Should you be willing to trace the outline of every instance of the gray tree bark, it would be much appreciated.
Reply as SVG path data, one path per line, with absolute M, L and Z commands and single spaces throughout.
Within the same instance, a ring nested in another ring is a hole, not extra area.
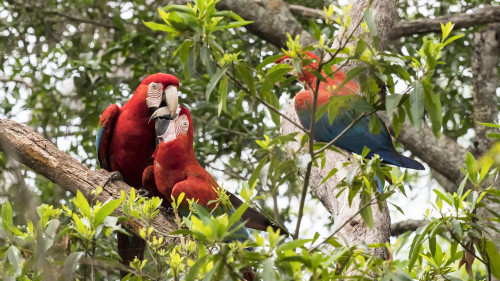
M 498 132 L 498 130 L 481 125 L 476 122 L 498 123 L 498 100 L 496 92 L 499 80 L 498 75 L 499 51 L 500 43 L 498 39 L 500 30 L 500 24 L 490 24 L 487 28 L 475 33 L 471 44 L 472 50 L 471 58 L 473 77 L 473 90 L 474 111 L 475 131 L 476 135 L 474 143 L 474 152 L 477 157 L 482 155 L 490 149 L 494 141 L 493 139 L 487 137 L 488 132 Z M 497 213 L 500 212 L 500 204 L 489 200 L 485 200 L 486 207 L 478 210 L 478 215 L 486 219 L 495 217 L 486 209 L 491 209 Z M 500 248 L 500 233 L 491 231 L 489 237 L 495 244 L 498 250 Z M 498 229 L 500 229 L 500 223 L 490 221 Z M 493 184 L 493 188 L 500 189 L 500 185 L 498 182 Z M 492 276 L 492 280 L 500 280 Z

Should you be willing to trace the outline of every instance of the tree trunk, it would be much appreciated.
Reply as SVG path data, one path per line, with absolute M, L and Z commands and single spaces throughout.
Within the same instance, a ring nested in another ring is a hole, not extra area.
M 336 187 L 341 180 L 345 178 L 349 167 L 343 167 L 343 163 L 348 162 L 350 157 L 348 152 L 341 153 L 326 150 L 326 154 L 327 162 L 323 170 L 314 166 L 311 172 L 310 183 L 311 191 L 323 204 L 331 214 L 334 222 L 333 232 L 337 233 L 336 237 L 341 238 L 339 241 L 345 240 L 348 245 L 358 245 L 362 243 L 383 243 L 389 241 L 391 222 L 387 204 L 383 204 L 382 213 L 376 205 L 371 205 L 374 221 L 374 227 L 371 229 L 365 224 L 362 218 L 358 213 L 360 207 L 361 201 L 359 196 L 355 198 L 351 206 L 348 203 L 348 192 L 344 191 L 342 194 L 338 195 L 339 191 Z M 379 41 L 379 46 L 381 49 L 385 48 L 390 31 L 396 16 L 396 7 L 397 1 L 393 0 L 378 0 L 378 1 L 353 1 L 353 5 L 351 9 L 351 27 L 343 32 L 348 35 L 352 33 L 356 37 L 361 36 L 364 31 L 356 25 L 362 18 L 364 14 L 364 9 L 368 7 L 369 2 L 376 13 Z M 288 134 L 294 132 L 301 132 L 292 124 L 283 118 L 282 123 L 282 134 Z M 294 100 L 292 100 L 289 105 L 285 115 L 297 122 L 299 121 L 294 108 Z M 381 258 L 386 258 L 389 252 L 384 248 L 375 248 L 374 253 Z M 335 168 L 339 171 L 322 185 L 320 184 L 333 168 Z M 289 148 L 297 151 L 299 144 L 297 143 L 292 143 Z M 337 48 L 343 43 L 339 40 L 335 40 L 333 48 Z M 344 71 L 346 72 L 355 65 L 348 65 Z

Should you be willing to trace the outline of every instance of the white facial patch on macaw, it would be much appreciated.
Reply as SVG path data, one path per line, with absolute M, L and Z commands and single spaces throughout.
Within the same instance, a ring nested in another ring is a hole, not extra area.
M 162 99 L 163 85 L 160 83 L 158 83 L 153 82 L 148 85 L 148 90 L 146 100 L 146 104 L 148 108 L 155 107 L 159 107 L 161 103 Z
M 179 116 L 175 119 L 171 121 L 166 132 L 162 136 L 158 136 L 159 141 L 167 143 L 173 140 L 182 135 L 186 135 L 188 131 L 189 127 L 189 121 L 187 116 L 186 115 L 182 115 L 180 116 Z

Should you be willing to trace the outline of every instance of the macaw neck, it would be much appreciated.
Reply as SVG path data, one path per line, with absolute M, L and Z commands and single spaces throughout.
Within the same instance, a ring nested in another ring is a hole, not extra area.
M 168 170 L 169 169 L 182 169 L 190 165 L 199 164 L 195 156 L 193 147 L 192 142 L 193 141 L 189 142 L 189 137 L 186 135 L 177 138 L 167 143 L 160 143 L 157 148 L 155 156 L 155 160 L 161 164 L 161 166 Z

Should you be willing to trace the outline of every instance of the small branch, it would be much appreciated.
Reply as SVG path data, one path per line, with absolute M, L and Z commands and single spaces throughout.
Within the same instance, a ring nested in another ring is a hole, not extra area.
M 68 11 L 62 12 L 58 10 L 48 9 L 43 9 L 41 12 L 45 14 L 50 14 L 59 16 L 67 19 L 74 22 L 80 23 L 84 23 L 93 25 L 113 29 L 117 28 L 112 24 L 97 21 L 86 18 L 75 16 L 68 13 Z M 32 12 L 36 11 L 40 9 L 40 7 L 33 6 L 23 3 L 15 2 L 17 1 L 7 0 L 10 5 L 20 8 L 24 8 L 27 12 Z
M 428 224 L 428 221 L 424 220 L 413 220 L 409 219 L 411 220 L 402 221 L 397 223 L 393 223 L 391 226 L 391 236 L 398 236 L 408 231 L 414 231 L 418 228 L 420 227 Z
M 13 82 L 17 83 L 22 84 L 29 88 L 33 88 L 33 84 L 30 82 L 24 79 L 18 78 L 12 78 L 5 76 L 0 76 L 0 82 L 4 83 Z

